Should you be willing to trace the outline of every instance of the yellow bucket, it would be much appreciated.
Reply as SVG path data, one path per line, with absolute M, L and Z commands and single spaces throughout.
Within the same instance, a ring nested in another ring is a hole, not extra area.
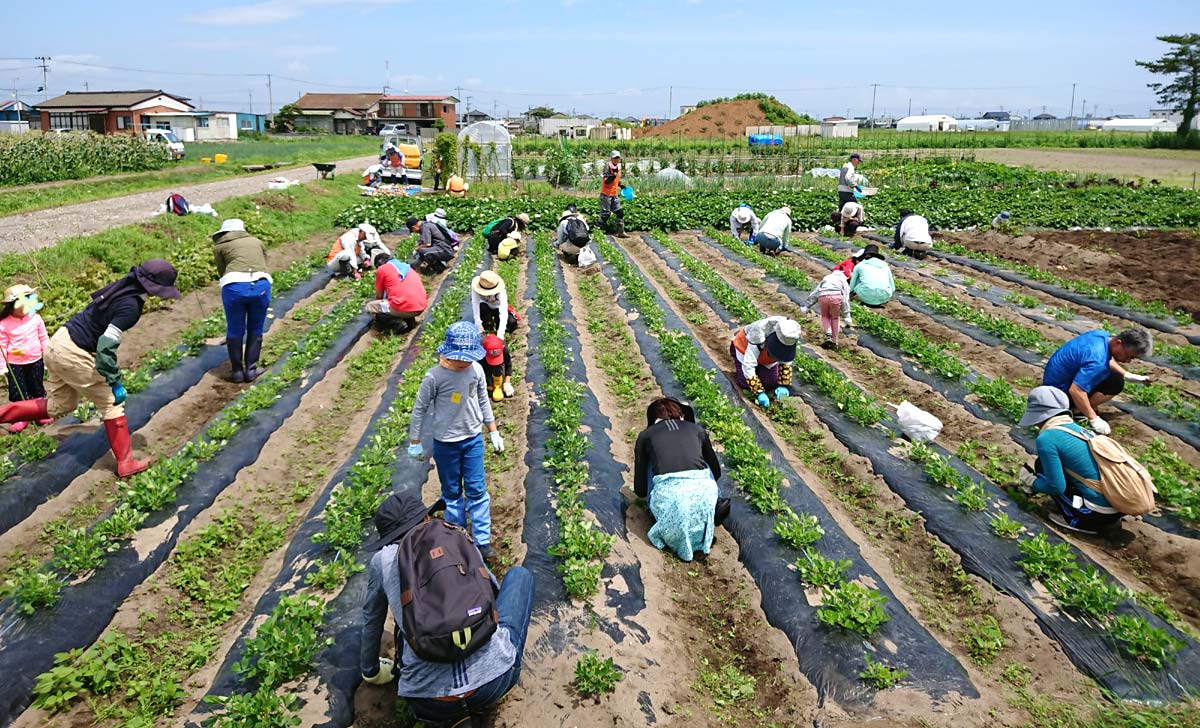
M 226 154 L 218 153 L 214 155 L 214 162 L 218 164 L 226 162 L 228 158 Z
M 200 160 L 202 164 L 208 164 L 212 161 L 210 157 L 202 157 Z

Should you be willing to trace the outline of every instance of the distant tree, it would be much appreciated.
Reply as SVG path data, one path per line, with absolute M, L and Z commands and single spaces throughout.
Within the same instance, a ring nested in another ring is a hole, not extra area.
M 543 106 L 539 106 L 531 109 L 527 112 L 528 115 L 539 119 L 551 118 L 557 114 L 555 110 L 549 107 Z
M 1156 74 L 1174 77 L 1169 83 L 1157 82 L 1147 85 L 1156 92 L 1159 102 L 1174 110 L 1182 112 L 1183 116 L 1176 133 L 1181 137 L 1188 137 L 1200 100 L 1200 34 L 1190 34 L 1157 36 L 1158 40 L 1173 46 L 1163 57 L 1154 61 L 1136 61 L 1136 64 Z
M 439 132 L 445 129 L 446 125 L 443 119 L 439 118 L 435 120 L 433 125 Z
M 274 123 L 277 131 L 287 131 L 292 127 L 297 117 L 301 115 L 301 110 L 295 103 L 283 105 L 274 115 Z

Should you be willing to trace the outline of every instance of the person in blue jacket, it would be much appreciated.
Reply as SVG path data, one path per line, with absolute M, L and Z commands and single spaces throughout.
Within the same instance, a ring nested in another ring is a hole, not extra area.
M 1126 371 L 1121 365 L 1152 352 L 1152 338 L 1145 329 L 1131 328 L 1115 336 L 1104 330 L 1087 332 L 1067 341 L 1054 352 L 1047 362 L 1042 383 L 1062 390 L 1068 397 L 1073 408 L 1086 418 L 1094 431 L 1103 435 L 1110 435 L 1111 427 L 1097 412 L 1098 408 L 1123 391 L 1126 381 L 1145 382 L 1148 377 Z
M 1023 427 L 1039 426 L 1040 430 L 1036 440 L 1037 459 L 1032 470 L 1024 468 L 1019 476 L 1025 491 L 1048 495 L 1053 501 L 1053 509 L 1048 516 L 1051 521 L 1065 528 L 1085 533 L 1095 533 L 1118 522 L 1122 516 L 1102 494 L 1085 484 L 1082 479 L 1098 481 L 1100 473 L 1087 441 L 1094 434 L 1074 422 L 1070 414 L 1070 401 L 1065 392 L 1054 386 L 1041 386 L 1029 391 L 1026 413 L 1018 424 Z

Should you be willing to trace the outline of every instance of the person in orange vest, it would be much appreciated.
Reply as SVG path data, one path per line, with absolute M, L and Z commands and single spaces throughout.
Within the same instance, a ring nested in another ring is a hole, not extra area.
M 780 316 L 773 316 L 755 322 L 737 330 L 730 345 L 730 353 L 734 362 L 735 380 L 739 387 L 750 392 L 760 406 L 767 408 L 771 403 L 765 391 L 772 389 L 776 399 L 783 399 L 790 396 L 789 386 L 792 380 L 792 366 L 796 353 L 796 346 L 801 336 L 801 326 L 792 319 Z
M 452 197 L 465 197 L 466 193 L 469 189 L 469 184 L 460 176 L 456 174 L 452 174 L 447 181 L 447 190 Z
M 600 221 L 602 226 L 607 226 L 607 222 L 610 216 L 616 216 L 616 235 L 622 238 L 626 237 L 624 225 L 624 212 L 621 205 L 620 192 L 623 186 L 620 181 L 621 169 L 620 170 L 621 154 L 615 150 L 610 153 L 610 158 L 604 169 L 600 197 L 600 206 L 601 212 Z
M 374 226 L 368 223 L 363 223 L 342 234 L 333 244 L 328 254 L 326 268 L 335 275 L 351 276 L 356 280 L 361 278 L 361 269 L 371 267 L 374 256 L 381 252 L 390 253 Z

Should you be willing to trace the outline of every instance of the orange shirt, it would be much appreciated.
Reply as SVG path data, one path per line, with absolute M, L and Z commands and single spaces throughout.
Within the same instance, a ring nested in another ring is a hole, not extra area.
M 749 344 L 744 328 L 739 328 L 732 342 L 733 346 L 740 354 L 745 355 Z M 761 366 L 769 367 L 776 364 L 776 360 L 770 356 L 764 344 L 761 349 L 756 363 Z

